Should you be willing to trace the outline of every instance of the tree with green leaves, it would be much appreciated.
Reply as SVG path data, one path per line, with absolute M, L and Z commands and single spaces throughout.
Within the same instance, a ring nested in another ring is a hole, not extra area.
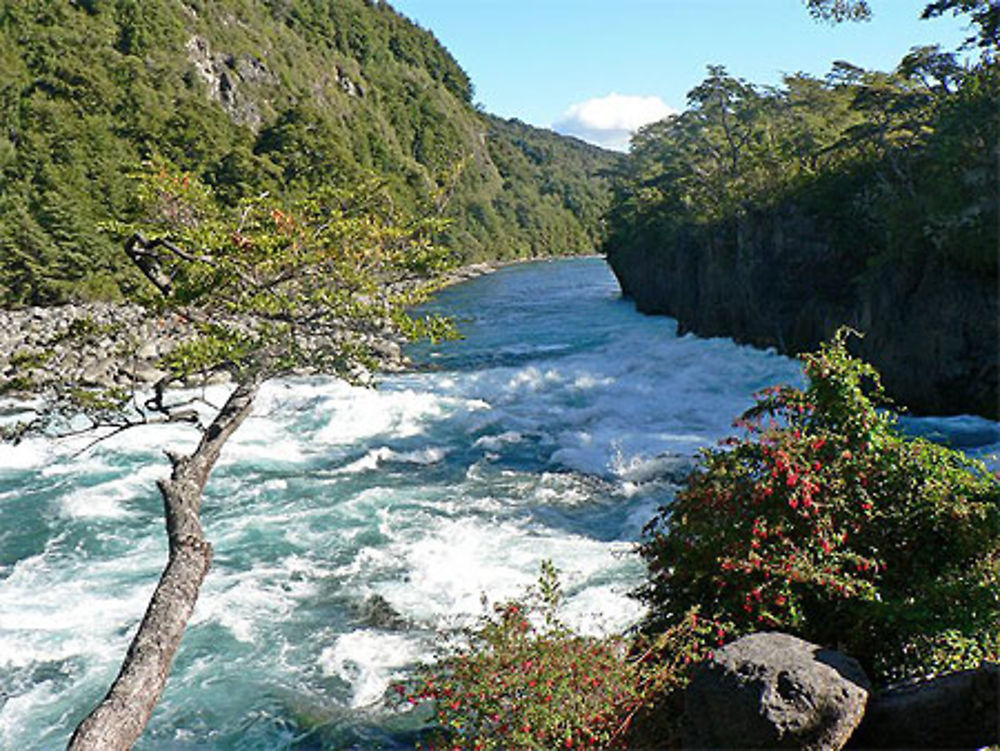
M 137 194 L 141 219 L 133 223 L 108 225 L 136 269 L 136 298 L 154 314 L 181 316 L 198 334 L 167 353 L 160 364 L 169 372 L 144 400 L 135 394 L 83 392 L 69 384 L 61 391 L 76 398 L 73 405 L 53 405 L 34 426 L 43 427 L 71 410 L 88 412 L 95 423 L 119 432 L 143 424 L 185 422 L 202 436 L 194 452 L 185 456 L 168 452 L 172 473 L 158 484 L 164 503 L 170 557 L 119 673 L 105 698 L 79 726 L 69 745 L 73 750 L 130 748 L 142 732 L 158 700 L 213 555 L 200 523 L 202 492 L 227 441 L 251 412 L 258 389 L 265 380 L 312 369 L 360 383 L 377 364 L 379 340 L 389 336 L 445 336 L 452 330 L 446 320 L 414 317 L 407 311 L 429 293 L 433 277 L 444 267 L 443 255 L 428 238 L 440 228 L 438 220 L 400 217 L 377 182 L 352 191 L 321 191 L 287 206 L 265 196 L 242 201 L 235 209 L 221 207 L 209 189 L 190 176 L 159 165 L 142 179 Z M 231 394 L 206 425 L 188 400 L 168 386 L 195 377 L 204 378 L 227 373 L 235 384 Z
M 987 53 L 963 64 L 956 54 L 932 45 L 913 48 L 892 71 L 879 72 L 838 61 L 826 77 L 788 74 L 780 87 L 756 86 L 711 65 L 704 80 L 689 93 L 687 110 L 641 128 L 615 177 L 604 250 L 626 293 L 635 297 L 642 310 L 675 316 L 683 329 L 706 335 L 732 335 L 788 353 L 809 351 L 843 323 L 863 328 L 880 340 L 889 317 L 866 314 L 880 291 L 908 278 L 928 280 L 928 290 L 942 289 L 951 278 L 982 302 L 984 312 L 968 314 L 969 325 L 985 322 L 982 334 L 956 337 L 954 325 L 921 319 L 921 305 L 893 304 L 905 321 L 891 326 L 924 332 L 958 344 L 946 367 L 969 370 L 954 380 L 930 361 L 919 382 L 898 357 L 916 352 L 894 333 L 885 338 L 894 344 L 864 353 L 884 371 L 889 392 L 915 410 L 996 414 L 996 303 L 998 182 L 995 175 L 1000 128 L 1000 59 Z
M 966 45 L 976 45 L 986 53 L 995 54 L 1000 48 L 1000 5 L 994 0 L 935 0 L 926 5 L 920 16 L 925 19 L 939 17 L 949 13 L 953 15 L 967 15 L 978 29 L 977 33 L 966 40 Z M 811 15 L 820 20 L 836 23 L 847 21 L 868 21 L 872 16 L 873 12 L 867 0 L 803 0 Z

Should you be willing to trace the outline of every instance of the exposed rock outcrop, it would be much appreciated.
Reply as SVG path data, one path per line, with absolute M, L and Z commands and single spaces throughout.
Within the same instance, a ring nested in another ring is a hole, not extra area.
M 845 745 L 864 716 L 870 685 L 860 665 L 852 658 L 782 633 L 766 632 L 746 636 L 720 650 L 695 673 L 685 695 L 683 742 L 685 748 L 756 748 L 839 749 Z
M 986 663 L 978 669 L 960 671 L 893 688 L 879 695 L 871 703 L 861 726 L 851 741 L 850 747 L 867 749 L 880 748 L 918 748 L 977 749 L 1000 744 L 1000 665 Z
M 259 130 L 263 122 L 263 116 L 255 98 L 245 94 L 244 84 L 276 85 L 277 80 L 263 61 L 251 55 L 236 56 L 212 51 L 206 38 L 197 35 L 190 38 L 186 46 L 188 57 L 198 75 L 206 84 L 210 98 L 218 102 L 237 124 L 248 126 L 253 131 Z
M 964 270 L 932 253 L 916 253 L 873 268 L 859 268 L 857 258 L 840 252 L 819 222 L 788 206 L 781 210 L 749 214 L 738 221 L 690 231 L 670 247 L 635 244 L 622 248 L 608 247 L 608 260 L 626 295 L 634 299 L 640 312 L 671 315 L 678 320 L 680 333 L 731 337 L 739 342 L 774 348 L 788 355 L 813 350 L 844 323 L 867 334 L 856 346 L 857 353 L 879 369 L 891 397 L 915 412 L 935 414 L 973 413 L 997 419 L 1000 415 L 1000 311 L 997 278 Z

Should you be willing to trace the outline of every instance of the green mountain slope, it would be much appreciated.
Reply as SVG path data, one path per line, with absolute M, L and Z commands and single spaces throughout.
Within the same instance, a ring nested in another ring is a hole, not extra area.
M 472 105 L 472 85 L 464 71 L 430 33 L 407 20 L 386 3 L 367 0 L 81 0 L 57 4 L 42 0 L 0 0 L 0 299 L 10 304 L 120 295 L 120 252 L 98 228 L 102 220 L 128 216 L 133 207 L 128 174 L 151 156 L 161 156 L 204 177 L 228 202 L 265 190 L 293 195 L 322 184 L 346 185 L 372 173 L 382 176 L 400 208 L 442 212 L 453 220 L 443 239 L 464 261 L 592 250 L 600 240 L 600 217 L 609 199 L 603 173 L 617 163 L 617 155 L 538 129 L 484 115 Z

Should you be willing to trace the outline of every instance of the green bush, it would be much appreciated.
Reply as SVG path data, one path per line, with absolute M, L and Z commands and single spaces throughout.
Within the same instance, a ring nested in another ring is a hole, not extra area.
M 778 628 L 819 643 L 844 649 L 859 659 L 877 684 L 940 670 L 974 666 L 985 657 L 997 658 L 1000 636 L 1000 482 L 980 463 L 953 449 L 901 435 L 894 414 L 885 408 L 882 389 L 875 369 L 849 355 L 843 330 L 817 352 L 803 356 L 807 388 L 778 387 L 765 391 L 739 422 L 745 435 L 727 439 L 721 447 L 705 451 L 687 487 L 652 520 L 641 548 L 650 576 L 641 594 L 650 607 L 649 628 L 662 629 L 677 624 L 692 607 L 734 625 L 738 632 Z
M 412 685 L 396 687 L 401 699 L 414 705 L 432 701 L 436 724 L 431 748 L 494 749 L 627 748 L 634 742 L 633 720 L 646 708 L 684 683 L 687 668 L 703 655 L 703 644 L 717 635 L 713 625 L 692 615 L 644 648 L 622 637 L 593 638 L 575 634 L 556 618 L 562 595 L 554 566 L 546 561 L 537 585 L 522 599 L 499 604 L 469 635 L 468 645 L 425 671 Z

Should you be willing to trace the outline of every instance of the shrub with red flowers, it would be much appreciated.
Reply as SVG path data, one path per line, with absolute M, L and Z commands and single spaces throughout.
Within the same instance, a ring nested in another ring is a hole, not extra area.
M 559 621 L 556 612 L 563 597 L 552 562 L 544 562 L 538 584 L 521 599 L 500 604 L 469 635 L 469 645 L 428 669 L 415 683 L 396 688 L 403 701 L 414 705 L 432 701 L 437 730 L 432 748 L 463 749 L 507 749 L 624 748 L 630 736 L 632 720 L 640 710 L 684 681 L 686 667 L 701 658 L 709 638 L 717 638 L 715 625 L 691 616 L 642 649 L 622 637 L 594 638 L 575 634 Z
M 641 551 L 648 565 L 649 579 L 641 594 L 650 606 L 649 626 L 655 631 L 680 622 L 692 607 L 734 624 L 739 632 L 778 628 L 822 644 L 839 647 L 859 658 L 878 683 L 946 668 L 970 667 L 987 657 L 997 658 L 1000 640 L 1000 484 L 985 466 L 957 451 L 900 433 L 895 415 L 887 408 L 876 370 L 847 353 L 847 330 L 840 330 L 829 344 L 803 358 L 807 386 L 803 389 L 784 386 L 766 390 L 737 424 L 745 432 L 704 453 L 689 483 L 650 523 Z

